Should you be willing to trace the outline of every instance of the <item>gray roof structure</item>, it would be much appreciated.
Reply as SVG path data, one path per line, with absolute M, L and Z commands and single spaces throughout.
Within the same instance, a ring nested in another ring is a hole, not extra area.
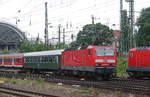
M 12 44 L 17 43 L 17 44 L 21 42 L 26 39 L 25 35 L 24 34 L 21 30 L 14 26 L 7 23 L 1 22 L 0 23 L 0 44 Z
M 27 39 L 24 33 L 19 29 L 15 26 L 8 23 L 2 22 L 0 22 L 0 50 L 2 50 L 6 48 L 7 49 L 10 51 L 15 51 L 17 49 L 21 42 L 26 41 L 24 40 L 28 40 Z

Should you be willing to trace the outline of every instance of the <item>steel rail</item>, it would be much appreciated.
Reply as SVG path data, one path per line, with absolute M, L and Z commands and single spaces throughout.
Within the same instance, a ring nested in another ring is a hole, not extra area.
M 63 76 L 65 77 L 52 76 L 48 76 L 44 74 L 45 75 L 39 74 L 22 74 L 3 72 L 2 74 L 0 71 L 0 76 L 4 77 L 13 78 L 11 77 L 18 78 L 23 78 L 21 79 L 29 78 L 34 80 L 35 79 L 39 78 L 39 77 L 43 79 L 48 82 L 57 83 L 62 83 L 72 85 L 77 84 L 75 85 L 80 85 L 86 87 L 91 87 L 104 89 L 117 90 L 125 92 L 135 93 L 146 95 L 150 95 L 150 81 L 148 80 L 141 80 L 129 79 L 117 78 L 117 79 L 115 78 L 109 81 L 82 81 L 78 79 L 67 77 Z
M 32 91 L 22 90 L 10 87 L 6 85 L 2 85 L 1 83 L 0 88 L 0 92 L 3 93 L 14 95 L 24 97 L 39 97 L 37 96 L 42 97 L 58 97 L 60 96 L 56 96 L 48 94 L 38 92 L 34 91 Z

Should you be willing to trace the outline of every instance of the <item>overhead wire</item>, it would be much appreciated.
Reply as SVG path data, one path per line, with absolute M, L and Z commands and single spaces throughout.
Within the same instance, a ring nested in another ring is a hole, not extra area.
M 35 22 L 36 25 L 39 24 L 41 22 L 37 23 L 37 24 Z M 51 19 L 51 21 L 54 21 L 54 19 Z M 77 18 L 81 16 L 81 15 L 77 17 L 75 18 Z M 86 13 L 85 15 L 87 15 Z M 58 18 L 58 17 L 57 16 L 57 18 Z

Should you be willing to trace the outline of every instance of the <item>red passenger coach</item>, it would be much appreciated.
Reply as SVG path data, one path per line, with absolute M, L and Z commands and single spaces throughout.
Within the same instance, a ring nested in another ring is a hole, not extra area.
M 23 60 L 23 54 L 8 54 L 6 55 L 0 55 L 0 67 L 13 67 L 18 68 L 19 67 L 23 67 L 23 63 L 24 65 Z
M 95 46 L 90 46 L 86 47 L 83 47 L 75 49 L 70 49 L 66 50 L 62 53 L 61 68 L 61 69 L 65 70 L 69 70 L 73 71 L 77 73 L 80 72 L 81 75 L 81 72 L 91 73 L 98 74 L 100 77 L 100 73 L 103 77 L 105 75 L 109 76 L 112 75 L 115 70 L 117 62 L 117 58 L 116 49 L 115 47 Z
M 150 48 L 148 47 L 144 47 L 146 48 L 136 48 L 130 49 L 128 56 L 128 67 L 127 71 L 129 75 L 129 76 L 134 77 L 150 77 Z

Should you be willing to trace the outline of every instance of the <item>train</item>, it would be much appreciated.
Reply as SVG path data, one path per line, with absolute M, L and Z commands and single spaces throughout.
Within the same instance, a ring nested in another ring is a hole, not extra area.
M 21 70 L 35 72 L 33 71 L 39 72 L 43 71 L 47 71 L 51 72 L 55 74 L 64 75 L 64 74 L 67 75 L 75 76 L 92 78 L 99 79 L 99 78 L 102 79 L 107 80 L 111 78 L 116 71 L 117 61 L 117 51 L 116 47 L 100 46 L 88 46 L 84 47 L 73 48 L 57 50 L 44 51 L 34 52 L 24 53 L 12 54 L 0 55 L 0 68 L 20 69 Z
M 136 48 L 133 48 L 129 50 L 128 57 L 128 66 L 127 71 L 129 75 L 130 78 L 141 78 L 146 77 L 150 78 L 150 47 L 140 47 Z

